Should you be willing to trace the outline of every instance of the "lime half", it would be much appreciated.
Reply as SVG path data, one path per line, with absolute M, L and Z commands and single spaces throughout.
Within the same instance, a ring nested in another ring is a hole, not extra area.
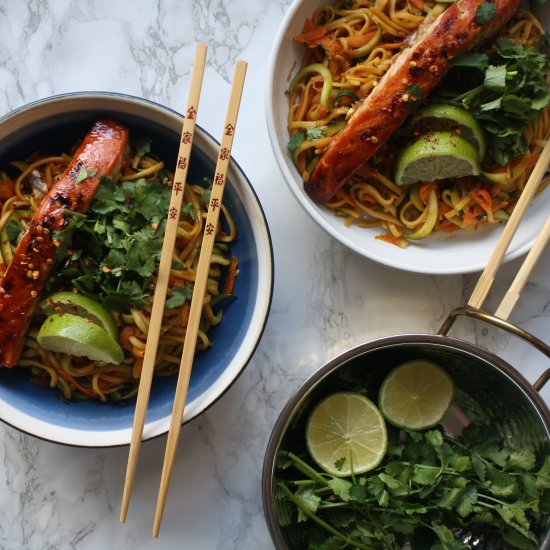
M 118 331 L 114 320 L 111 314 L 106 308 L 96 301 L 83 295 L 68 291 L 60 291 L 49 296 L 40 303 L 40 309 L 47 315 L 55 313 L 68 313 L 80 316 L 93 322 L 101 327 L 114 339 L 118 340 Z
M 312 459 L 325 471 L 335 476 L 345 476 L 354 473 L 359 474 L 375 468 L 381 461 L 385 454 L 387 446 L 387 434 L 384 420 L 378 408 L 368 399 L 359 393 L 341 392 L 328 396 L 315 407 L 308 420 L 306 428 L 306 443 Z
M 442 179 L 455 178 L 480 174 L 480 158 L 476 149 L 465 139 L 450 132 L 432 132 L 422 136 L 414 142 L 403 149 L 397 159 L 395 171 L 395 180 L 398 185 L 408 185 L 419 182 L 430 182 Z
M 458 106 L 447 104 L 435 104 L 423 108 L 416 113 L 410 122 L 422 132 L 444 131 L 448 131 L 467 140 L 478 152 L 480 160 L 484 158 L 486 151 L 486 141 L 484 131 L 472 113 Z
M 453 399 L 453 382 L 443 369 L 433 362 L 426 360 L 411 360 L 398 366 L 389 373 L 382 384 L 379 395 L 379 406 L 386 420 L 398 427 L 414 430 L 419 430 L 435 426 L 441 422 L 447 411 Z
M 42 325 L 38 333 L 37 338 L 39 345 L 51 351 L 60 352 L 71 355 L 85 357 L 89 359 L 114 364 L 118 364 L 123 360 L 124 354 L 117 341 L 102 328 L 93 322 L 80 316 L 67 313 L 60 314 L 56 313 L 49 316 Z

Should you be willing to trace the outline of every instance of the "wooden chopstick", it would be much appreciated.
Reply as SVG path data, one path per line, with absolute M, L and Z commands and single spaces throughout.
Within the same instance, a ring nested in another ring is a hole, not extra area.
M 184 120 L 172 190 L 159 266 L 145 351 L 136 404 L 121 510 L 120 521 L 125 522 L 135 475 L 154 370 L 166 298 L 167 287 L 172 263 L 172 257 L 190 158 L 204 71 L 207 47 L 204 43 L 196 46 L 194 63 L 190 86 L 186 115 Z
M 187 396 L 200 319 L 202 310 L 212 251 L 215 239 L 228 167 L 247 65 L 245 61 L 237 61 L 228 109 L 216 167 L 200 253 L 182 354 L 172 414 L 159 490 L 153 529 L 153 537 L 157 538 L 159 531 L 166 500 L 168 488 L 182 425 L 184 408 Z
M 510 218 L 507 222 L 494 250 L 490 257 L 486 266 L 476 285 L 468 303 L 469 307 L 480 308 L 485 300 L 492 285 L 497 271 L 501 264 L 506 251 L 514 235 L 531 200 L 532 199 L 547 168 L 550 160 L 550 140 L 548 140 L 523 190 Z
M 502 300 L 495 313 L 496 316 L 504 320 L 506 320 L 510 314 L 519 298 L 521 292 L 540 256 L 544 250 L 550 238 L 550 215 L 543 228 L 539 234 L 533 246 L 524 261 L 514 280 Z

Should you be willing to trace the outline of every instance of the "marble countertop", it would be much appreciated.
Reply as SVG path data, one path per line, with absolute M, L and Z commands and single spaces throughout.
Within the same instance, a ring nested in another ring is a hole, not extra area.
M 264 96 L 269 52 L 290 0 L 29 0 L 19 2 L 0 0 L 0 115 L 34 100 L 59 93 L 86 90 L 118 91 L 148 98 L 182 112 L 185 107 L 195 42 L 205 42 L 210 46 L 203 90 L 218 91 L 203 95 L 198 123 L 213 135 L 220 137 L 235 59 L 244 59 L 249 63 L 233 156 L 248 175 L 264 207 L 273 240 L 275 264 L 275 284 L 271 313 L 261 342 L 249 366 L 224 397 L 200 417 L 183 428 L 159 539 L 151 539 L 152 522 L 166 439 L 161 437 L 143 444 L 127 523 L 121 525 L 118 520 L 128 448 L 84 449 L 66 447 L 40 441 L 0 423 L 0 549 L 178 548 L 259 550 L 273 548 L 264 520 L 261 496 L 261 471 L 264 452 L 272 427 L 285 402 L 307 376 L 333 356 L 355 344 L 388 335 L 413 332 L 434 333 L 451 309 L 466 303 L 479 275 L 431 276 L 404 273 L 364 259 L 335 242 L 303 212 L 284 183 L 271 149 L 264 117 Z M 517 367 L 532 382 L 546 366 L 542 355 L 507 335 L 475 322 L 463 321 L 453 334 L 489 349 Z M 510 319 L 540 338 L 548 340 L 550 324 L 550 251 L 544 253 Z M 521 259 L 503 265 L 486 308 L 493 309 L 520 265 Z M 543 398 L 550 403 L 550 388 L 543 389 Z

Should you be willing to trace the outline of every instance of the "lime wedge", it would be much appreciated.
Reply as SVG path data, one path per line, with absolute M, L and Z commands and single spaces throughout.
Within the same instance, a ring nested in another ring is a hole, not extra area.
M 444 131 L 448 131 L 467 140 L 478 152 L 480 160 L 484 158 L 486 151 L 486 141 L 484 131 L 472 113 L 458 106 L 446 104 L 435 104 L 423 108 L 416 113 L 411 120 L 413 126 L 423 132 Z
M 359 474 L 375 468 L 381 461 L 385 454 L 387 446 L 387 434 L 384 420 L 378 408 L 368 399 L 360 394 L 348 392 L 340 392 L 328 396 L 315 407 L 308 419 L 306 430 L 306 443 L 312 459 L 325 471 L 335 476 L 345 476 L 354 473 Z
M 426 360 L 411 360 L 398 366 L 389 373 L 382 384 L 379 395 L 379 407 L 386 420 L 397 427 L 414 430 L 419 430 L 435 426 L 440 423 L 447 411 L 453 399 L 453 382 L 443 369 L 433 362 Z
M 68 313 L 60 314 L 56 313 L 49 316 L 42 325 L 37 336 L 37 340 L 40 346 L 51 351 L 60 352 L 71 355 L 85 357 L 89 359 L 109 363 L 118 364 L 123 360 L 124 354 L 118 343 L 102 328 L 93 322 L 80 316 Z
M 118 330 L 114 320 L 110 312 L 101 304 L 94 300 L 81 294 L 76 294 L 69 291 L 60 291 L 49 296 L 42 301 L 39 306 L 42 311 L 47 315 L 55 313 L 68 313 L 80 316 L 93 322 L 101 327 L 114 339 L 118 340 Z
M 467 140 L 449 132 L 433 132 L 422 136 L 417 140 L 403 149 L 397 159 L 395 170 L 395 180 L 398 185 L 409 185 L 414 183 L 426 181 L 430 182 L 442 179 L 455 178 L 480 174 L 480 161 L 478 152 Z

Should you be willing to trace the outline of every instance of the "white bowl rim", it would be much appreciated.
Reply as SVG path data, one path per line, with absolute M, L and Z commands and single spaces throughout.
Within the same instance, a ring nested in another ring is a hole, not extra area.
M 235 181 L 234 174 L 243 185 L 242 190 L 255 208 L 254 217 L 249 218 L 258 243 L 258 264 L 260 268 L 260 277 L 257 296 L 263 299 L 260 307 L 255 306 L 251 322 L 243 341 L 247 346 L 245 351 L 242 346 L 231 363 L 237 362 L 241 365 L 236 371 L 224 372 L 211 388 L 200 395 L 213 394 L 202 407 L 193 406 L 193 402 L 187 402 L 183 423 L 188 423 L 214 405 L 230 388 L 240 376 L 252 358 L 264 333 L 272 303 L 274 284 L 274 255 L 271 235 L 266 216 L 258 196 L 247 176 L 238 163 L 232 158 L 229 168 L 228 179 Z M 53 425 L 21 411 L 16 408 L 0 400 L 0 421 L 22 432 L 42 440 L 68 446 L 96 448 L 103 448 L 129 445 L 133 427 L 108 431 L 75 429 L 63 426 Z M 183 115 L 168 107 L 151 100 L 128 94 L 104 91 L 79 91 L 53 95 L 33 101 L 15 109 L 0 118 L 0 125 L 24 115 L 31 109 L 58 102 L 69 100 L 85 101 L 108 100 L 123 105 L 129 103 L 155 110 L 183 122 Z M 153 439 L 166 433 L 169 429 L 170 415 L 152 422 L 145 422 L 142 441 Z M 197 123 L 195 138 L 205 139 L 205 145 L 218 148 L 219 143 Z M 265 266 L 263 274 L 261 265 Z

